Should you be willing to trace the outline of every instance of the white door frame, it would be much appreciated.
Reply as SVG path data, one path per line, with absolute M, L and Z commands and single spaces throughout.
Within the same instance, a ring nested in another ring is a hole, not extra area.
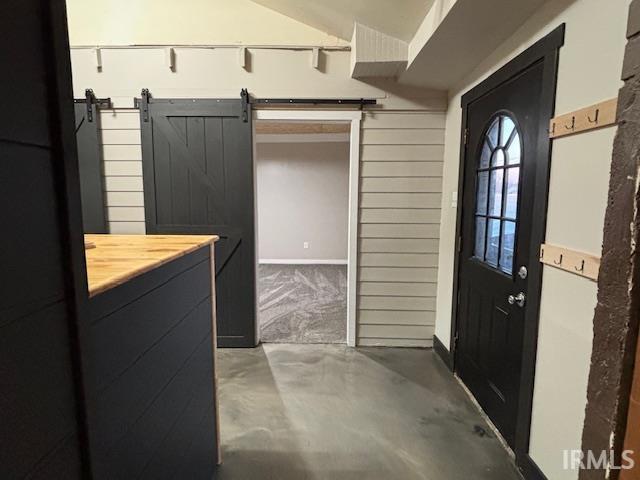
M 362 111 L 344 110 L 302 110 L 259 109 L 254 111 L 254 120 L 271 120 L 294 121 L 306 120 L 311 121 L 341 121 L 350 122 L 349 198 L 348 226 L 347 284 L 347 346 L 356 347 L 356 308 L 357 270 L 358 262 L 357 255 L 358 231 L 359 181 L 360 147 L 360 124 L 362 117 Z

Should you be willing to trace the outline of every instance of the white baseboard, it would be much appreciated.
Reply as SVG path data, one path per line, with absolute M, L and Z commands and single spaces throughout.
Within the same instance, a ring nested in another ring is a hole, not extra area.
M 272 264 L 295 265 L 347 265 L 347 259 L 259 259 L 259 264 Z

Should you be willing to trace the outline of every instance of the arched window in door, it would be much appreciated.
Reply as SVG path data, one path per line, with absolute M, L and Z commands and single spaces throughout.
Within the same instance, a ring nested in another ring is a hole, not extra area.
M 474 257 L 483 262 L 508 274 L 512 275 L 517 225 L 521 155 L 521 135 L 513 119 L 506 114 L 499 114 L 490 121 L 478 154 L 478 163 L 476 185 L 475 232 Z

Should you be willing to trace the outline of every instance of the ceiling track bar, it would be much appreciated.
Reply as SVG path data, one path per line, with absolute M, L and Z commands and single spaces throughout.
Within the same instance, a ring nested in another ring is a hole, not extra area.
M 81 103 L 85 103 L 87 106 L 87 120 L 91 123 L 93 120 L 93 112 L 92 105 L 95 105 L 100 108 L 111 108 L 112 105 L 110 97 L 106 98 L 97 98 L 94 93 L 92 89 L 85 89 L 85 98 L 79 99 L 74 99 L 74 103 L 78 104 Z
M 250 105 L 272 105 L 276 106 L 281 105 L 331 105 L 358 106 L 361 110 L 367 105 L 376 105 L 378 100 L 370 98 L 351 99 L 313 98 L 252 98 L 246 88 L 243 88 L 240 93 L 243 123 L 248 121 Z M 142 89 L 141 98 L 134 98 L 134 107 L 141 110 L 143 122 L 148 122 L 149 118 L 148 106 L 151 99 L 151 95 L 148 88 Z
M 366 105 L 376 105 L 378 100 L 369 98 L 351 99 L 330 99 L 326 98 L 322 99 L 306 98 L 255 98 L 251 100 L 251 104 L 258 105 L 337 105 L 358 106 L 362 109 Z

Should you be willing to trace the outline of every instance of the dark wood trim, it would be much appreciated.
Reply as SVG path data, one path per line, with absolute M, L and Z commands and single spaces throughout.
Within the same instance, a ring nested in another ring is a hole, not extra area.
M 454 254 L 454 273 L 452 293 L 452 308 L 449 352 L 452 359 L 453 370 L 455 371 L 456 363 L 456 350 L 458 337 L 457 326 L 459 279 L 461 241 L 462 221 L 463 189 L 465 181 L 466 136 L 467 134 L 467 118 L 468 120 L 467 106 L 462 107 L 462 118 L 460 140 L 460 151 L 458 181 L 458 195 L 457 202 L 458 208 L 456 214 L 456 228 Z
M 542 284 L 543 265 L 539 261 L 539 245 L 543 243 L 546 235 L 547 208 L 551 166 L 552 143 L 548 135 L 549 119 L 554 116 L 559 54 L 558 47 L 547 52 L 544 59 L 543 88 L 540 96 L 541 114 L 539 118 L 538 153 L 539 152 L 535 197 L 533 211 L 544 212 L 544 215 L 534 215 L 531 230 L 531 237 L 538 248 L 531 248 L 528 264 L 529 268 L 528 297 L 529 306 L 525 315 L 525 322 L 522 365 L 515 452 L 518 458 L 528 455 L 537 353 L 539 318 Z
M 531 413 L 535 375 L 535 370 L 542 277 L 542 267 L 538 260 L 536 245 L 543 243 L 545 236 L 551 153 L 551 144 L 547 132 L 549 119 L 554 116 L 559 50 L 564 43 L 565 23 L 561 25 L 462 96 L 461 102 L 462 114 L 459 167 L 458 194 L 458 209 L 456 217 L 456 227 L 453 288 L 452 295 L 451 340 L 450 353 L 454 370 L 456 357 L 458 288 L 459 274 L 459 253 L 461 245 L 463 190 L 465 175 L 467 112 L 471 103 L 479 99 L 535 63 L 544 61 L 544 74 L 543 89 L 540 98 L 541 111 L 539 129 L 538 146 L 540 167 L 536 181 L 536 200 L 535 211 L 546 213 L 538 218 L 534 218 L 531 235 L 533 242 L 529 262 L 529 281 L 528 308 L 525 320 L 526 327 L 524 337 L 522 370 L 515 451 L 517 463 L 521 466 L 527 463 L 530 431 Z
M 519 459 L 518 464 L 519 468 L 523 475 L 525 479 L 530 480 L 548 480 L 537 465 L 529 455 L 525 454 Z
M 480 83 L 464 94 L 461 99 L 461 104 L 463 108 L 470 103 L 478 99 L 515 76 L 520 72 L 549 54 L 557 50 L 564 44 L 564 40 L 566 25 L 563 23 L 546 36 L 539 40 L 520 54 Z
M 438 337 L 435 334 L 433 337 L 433 348 L 435 352 L 449 370 L 452 371 L 454 370 L 453 357 L 449 351 L 444 345 Z

